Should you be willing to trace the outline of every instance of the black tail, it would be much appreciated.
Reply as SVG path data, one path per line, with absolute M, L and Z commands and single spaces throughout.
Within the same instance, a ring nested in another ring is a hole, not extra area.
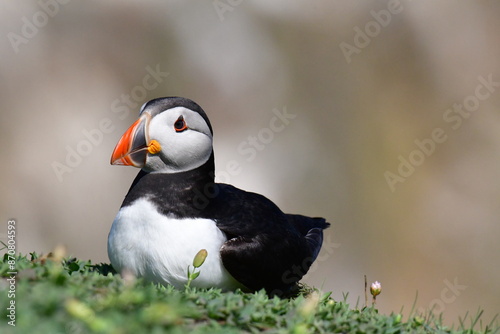
M 301 235 L 305 237 L 309 247 L 311 255 L 311 263 L 316 259 L 320 251 L 322 245 L 323 239 L 323 230 L 329 227 L 331 225 L 324 218 L 316 217 L 313 218 L 300 215 L 287 214 L 288 221 L 298 230 Z
M 325 229 L 331 225 L 325 219 L 320 217 L 316 217 L 312 218 L 301 215 L 291 214 L 286 214 L 289 222 L 304 236 L 308 233 L 308 231 L 314 228 Z

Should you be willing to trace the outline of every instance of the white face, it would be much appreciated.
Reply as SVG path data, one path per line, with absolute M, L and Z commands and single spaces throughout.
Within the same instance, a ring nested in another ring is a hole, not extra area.
M 148 127 L 149 141 L 154 140 L 158 141 L 161 146 L 160 152 L 156 154 L 148 153 L 143 169 L 149 172 L 175 173 L 192 170 L 201 166 L 208 161 L 212 152 L 212 142 L 213 138 L 210 130 L 207 124 L 201 115 L 189 109 L 182 107 L 176 107 L 164 111 L 158 114 L 151 119 Z

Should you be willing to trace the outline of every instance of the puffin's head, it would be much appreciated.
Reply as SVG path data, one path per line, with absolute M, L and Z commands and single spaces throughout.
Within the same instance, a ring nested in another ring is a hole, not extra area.
M 205 164 L 211 156 L 213 150 L 212 145 L 213 134 L 209 120 L 202 108 L 194 102 L 188 99 L 179 97 L 167 97 L 152 100 L 143 105 L 140 111 L 140 116 L 123 135 L 114 149 L 111 159 L 111 165 L 127 165 L 142 168 L 148 172 L 176 173 L 192 170 Z

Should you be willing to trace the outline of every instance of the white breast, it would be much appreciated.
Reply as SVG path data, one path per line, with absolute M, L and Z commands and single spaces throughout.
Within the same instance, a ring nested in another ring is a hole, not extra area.
M 120 209 L 113 223 L 108 239 L 108 255 L 114 268 L 119 272 L 127 270 L 139 277 L 144 277 L 148 280 L 162 284 L 170 284 L 180 289 L 187 283 L 187 269 L 192 263 L 194 257 L 199 250 L 206 249 L 208 253 L 205 263 L 198 269 L 200 273 L 199 277 L 192 282 L 192 286 L 209 288 L 213 287 L 232 290 L 242 286 L 224 269 L 220 256 L 220 248 L 227 239 L 224 233 L 218 228 L 213 220 L 207 219 L 179 219 L 172 216 L 166 216 L 159 213 L 153 204 L 146 199 L 139 199 L 129 206 Z

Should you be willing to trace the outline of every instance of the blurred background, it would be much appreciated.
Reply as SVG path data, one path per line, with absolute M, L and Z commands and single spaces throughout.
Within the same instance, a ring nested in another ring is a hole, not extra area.
M 124 131 L 136 120 L 140 106 L 151 98 L 179 95 L 193 99 L 206 110 L 214 128 L 218 180 L 267 196 L 287 212 L 326 217 L 331 223 L 321 255 L 305 281 L 340 298 L 347 292 L 349 303 L 363 305 L 363 275 L 381 282 L 383 291 L 376 304 L 382 313 L 409 312 L 418 290 L 417 308 L 443 312 L 447 324 L 458 323 L 458 317 L 484 307 L 483 322 L 489 322 L 500 309 L 500 43 L 500 3 L 491 1 L 472 2 L 394 1 L 239 1 L 219 0 L 200 2 L 174 1 L 94 1 L 44 0 L 19 2 L 3 1 L 0 5 L 0 145 L 2 154 L 0 208 L 2 227 L 12 218 L 17 220 L 18 252 L 47 252 L 62 243 L 74 257 L 107 263 L 106 234 L 138 169 L 109 165 L 110 154 Z M 7 240 L 4 228 L 0 240 Z

